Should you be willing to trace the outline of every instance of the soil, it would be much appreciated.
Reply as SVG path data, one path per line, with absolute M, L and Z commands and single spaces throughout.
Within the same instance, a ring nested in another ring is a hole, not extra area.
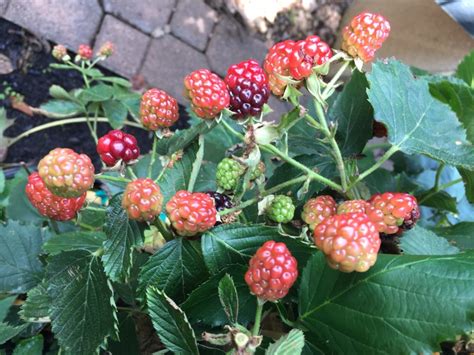
M 70 70 L 58 70 L 49 68 L 49 64 L 56 61 L 50 54 L 53 43 L 42 41 L 18 26 L 4 19 L 0 19 L 0 53 L 9 58 L 14 69 L 11 73 L 0 75 L 0 105 L 6 108 L 8 119 L 14 119 L 14 124 L 5 131 L 4 135 L 8 137 L 14 137 L 31 128 L 51 121 L 51 119 L 36 115 L 31 117 L 19 111 L 12 108 L 9 98 L 9 93 L 17 93 L 23 96 L 26 103 L 32 106 L 36 107 L 50 99 L 48 91 L 50 86 L 54 84 L 62 86 L 67 90 L 81 87 L 83 83 L 81 77 L 77 72 Z M 73 124 L 52 128 L 33 134 L 10 147 L 3 162 L 5 166 L 15 166 L 4 170 L 8 176 L 12 176 L 18 168 L 14 163 L 24 162 L 33 167 L 38 161 L 52 149 L 59 147 L 73 148 L 77 152 L 89 155 L 98 169 L 100 165 L 99 157 L 96 152 L 95 144 L 85 124 Z M 138 141 L 142 152 L 148 152 L 151 148 L 152 140 L 149 132 L 141 129 L 130 127 L 124 127 L 123 131 L 134 134 Z M 106 123 L 98 125 L 98 135 L 100 136 L 108 132 L 112 128 Z M 187 115 L 183 107 L 180 107 L 182 126 L 187 120 Z M 117 75 L 112 72 L 99 67 L 106 75 Z

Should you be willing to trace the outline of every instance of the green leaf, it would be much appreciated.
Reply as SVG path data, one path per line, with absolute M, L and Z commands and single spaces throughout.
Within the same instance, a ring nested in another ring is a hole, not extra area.
M 97 229 L 101 229 L 105 222 L 106 210 L 97 208 L 91 209 L 87 208 L 92 205 L 88 205 L 79 212 L 78 217 L 78 222 L 81 226 L 85 226 Z
M 474 88 L 474 52 L 473 50 L 470 54 L 465 57 L 464 58 L 458 66 L 456 72 L 456 76 L 461 79 L 465 81 L 471 88 Z
M 51 300 L 47 292 L 47 287 L 45 283 L 41 283 L 35 287 L 28 292 L 26 301 L 22 304 L 21 309 L 19 313 L 22 319 L 28 322 L 39 322 L 44 321 L 44 318 L 48 317 L 49 308 L 50 306 Z
M 41 334 L 25 339 L 21 340 L 16 346 L 13 352 L 13 355 L 43 355 L 43 337 Z
M 120 341 L 114 340 L 108 342 L 107 350 L 114 355 L 140 355 L 139 343 L 137 336 L 137 331 L 135 327 L 135 323 L 132 315 L 121 312 L 118 314 L 119 324 L 119 335 Z
M 331 107 L 328 113 L 328 119 L 337 122 L 337 130 L 336 139 L 344 156 L 349 156 L 361 153 L 367 142 L 372 136 L 373 114 L 373 110 L 368 101 L 367 94 L 368 83 L 364 74 L 357 70 L 355 70 L 352 75 L 351 80 L 345 85 L 343 90 L 337 97 L 334 103 Z
M 27 327 L 27 324 L 23 324 L 19 326 L 14 326 L 4 323 L 0 323 L 0 345 L 4 344 L 4 343 L 17 335 Z
M 132 86 L 132 84 L 127 80 L 123 78 L 117 77 L 111 77 L 105 76 L 100 78 L 100 81 L 104 81 L 113 83 L 126 88 L 131 88 Z
M 370 87 L 368 91 L 369 99 L 374 109 L 376 119 L 388 126 L 389 140 L 395 147 L 408 154 L 424 154 L 432 158 L 448 164 L 474 170 L 474 150 L 472 144 L 467 141 L 465 132 L 461 126 L 455 114 L 448 107 L 432 97 L 429 92 L 428 81 L 422 78 L 414 79 L 408 67 L 395 60 L 384 62 L 377 61 L 373 66 L 372 71 L 368 76 Z
M 17 297 L 16 295 L 6 297 L 2 295 L 1 297 L 5 297 L 4 298 L 0 300 L 0 322 L 4 320 L 6 317 L 8 313 L 10 308 Z
M 231 264 L 236 264 L 247 265 L 250 259 L 259 247 L 267 241 L 272 240 L 279 242 L 284 242 L 298 261 L 302 267 L 305 262 L 314 251 L 310 246 L 290 237 L 286 236 L 280 235 L 277 228 L 261 225 L 244 225 L 236 223 L 234 224 L 225 224 L 212 229 L 204 234 L 201 238 L 202 253 L 206 264 L 209 270 L 214 275 Z
M 458 247 L 459 249 L 464 250 L 474 249 L 474 222 L 462 222 L 455 225 L 447 227 L 441 227 L 435 228 L 435 232 L 440 236 L 445 238 L 452 244 Z
M 54 235 L 45 242 L 42 249 L 47 253 L 54 255 L 58 254 L 64 251 L 79 250 L 86 250 L 92 253 L 101 248 L 106 236 L 103 232 L 99 232 L 73 231 L 75 232 L 70 232 Z
M 179 150 L 182 150 L 189 146 L 200 134 L 204 134 L 208 132 L 214 128 L 217 123 L 213 121 L 210 127 L 207 121 L 201 120 L 194 124 L 189 128 L 184 130 L 176 131 L 172 136 L 168 138 L 160 139 L 157 145 L 157 154 L 169 156 Z
M 128 110 L 131 116 L 137 119 L 139 118 L 140 114 L 139 114 L 141 98 L 141 95 L 136 93 L 130 93 L 126 95 L 115 96 L 115 98 L 121 102 Z
M 85 103 L 90 102 L 102 102 L 110 99 L 114 92 L 113 87 L 109 85 L 103 84 L 99 84 L 90 88 L 86 88 L 81 92 L 80 97 L 81 101 Z
M 457 199 L 445 191 L 437 191 L 429 190 L 422 193 L 416 195 L 419 202 L 423 205 L 429 207 L 435 208 L 439 210 L 448 211 L 453 213 L 457 213 Z
M 211 129 L 205 133 L 205 144 L 206 148 L 204 154 L 204 159 L 211 162 L 218 163 L 226 156 L 226 150 L 231 147 L 240 142 L 239 138 L 238 138 L 231 134 L 224 128 L 223 124 L 218 124 L 217 126 Z M 232 120 L 227 120 L 228 124 L 235 128 L 240 126 Z
M 270 345 L 265 353 L 267 355 L 298 355 L 302 353 L 302 350 L 305 344 L 305 340 L 304 335 L 302 331 L 298 329 L 292 329 L 289 333 L 285 335 L 280 338 L 274 343 L 270 344 Z
M 14 179 L 10 181 L 8 203 L 6 209 L 7 218 L 15 220 L 38 224 L 42 223 L 45 219 L 45 217 L 41 216 L 29 201 L 25 193 L 25 189 L 29 175 L 22 169 L 16 173 Z
M 457 254 L 460 252 L 458 248 L 452 245 L 444 238 L 438 236 L 433 232 L 416 225 L 414 228 L 408 231 L 404 232 L 400 242 L 400 246 L 404 254 L 415 255 L 448 255 Z
M 4 170 L 0 168 L 0 194 L 4 192 L 5 188 L 5 176 L 3 171 Z
M 239 302 L 237 290 L 235 286 L 234 282 L 232 278 L 228 273 L 219 281 L 218 292 L 220 302 L 231 324 L 237 323 L 239 310 Z
M 234 283 L 237 293 L 238 306 L 239 310 L 238 315 L 238 323 L 246 325 L 254 321 L 256 306 L 256 297 L 250 294 L 248 286 L 244 280 L 244 276 L 248 267 L 239 265 L 228 265 L 226 268 L 217 274 L 212 276 L 205 282 L 193 290 L 193 291 L 181 306 L 184 311 L 192 323 L 202 323 L 214 327 L 220 326 L 228 324 L 228 318 L 221 304 L 218 292 L 220 282 L 225 274 L 229 274 L 235 282 Z
M 6 112 L 5 108 L 1 107 L 0 108 L 0 157 L 4 158 L 5 157 L 6 157 L 8 146 L 9 138 L 8 138 L 4 136 L 4 132 L 12 125 L 13 125 L 14 121 L 13 119 L 7 119 Z
M 64 100 L 53 99 L 41 105 L 40 109 L 46 112 L 56 118 L 64 118 L 73 116 L 83 112 L 82 106 L 75 102 Z
M 116 333 L 117 329 L 116 309 L 111 286 L 103 270 L 100 259 L 83 250 L 69 251 L 50 257 L 47 269 L 48 294 L 51 298 L 50 314 L 52 325 L 52 329 L 61 347 L 68 352 L 87 355 L 93 354 L 109 335 Z
M 456 335 L 472 330 L 472 317 L 474 309 L 474 290 L 472 286 L 474 279 L 474 254 L 463 254 L 444 256 L 399 256 L 379 254 L 377 262 L 367 273 L 342 273 L 327 266 L 323 253 L 316 253 L 309 261 L 302 275 L 299 297 L 299 323 L 307 329 L 313 343 L 325 353 L 356 354 L 379 354 L 390 352 L 395 354 L 429 353 L 439 350 L 439 343 L 446 339 L 455 339 Z
M 470 203 L 474 203 L 474 171 L 471 171 L 467 169 L 462 168 L 458 168 L 458 170 L 464 182 L 465 191 L 466 195 L 467 198 Z
M 106 222 L 104 229 L 107 239 L 103 244 L 104 252 L 102 257 L 102 261 L 104 265 L 104 269 L 107 275 L 113 281 L 120 281 L 125 282 L 130 274 L 130 270 L 133 262 L 133 252 L 134 248 L 143 244 L 143 238 L 142 233 L 137 222 L 129 219 L 127 213 L 122 207 L 122 194 L 118 194 L 112 198 L 107 209 Z
M 74 97 L 62 87 L 58 85 L 51 85 L 49 89 L 49 94 L 54 98 L 60 100 L 74 100 Z
M 42 238 L 40 229 L 28 224 L 21 224 L 16 221 L 10 220 L 6 225 L 0 224 L 0 261 L 0 292 L 13 293 L 19 293 L 26 292 L 37 284 L 41 278 L 42 266 L 38 258 L 41 251 Z
M 168 350 L 180 354 L 199 354 L 196 338 L 194 332 L 189 323 L 185 314 L 172 299 L 171 299 L 163 292 L 153 287 L 147 288 L 147 301 L 149 313 L 153 324 L 160 337 L 161 340 Z
M 110 124 L 114 129 L 118 129 L 122 127 L 124 123 L 128 113 L 128 108 L 119 101 L 115 100 L 108 100 L 104 102 L 103 101 L 102 105 L 105 115 L 108 119 Z
M 159 183 L 161 190 L 163 194 L 165 203 L 179 190 L 186 190 L 188 185 L 193 164 L 196 158 L 196 153 L 198 148 L 198 144 L 194 144 L 188 148 L 184 153 L 183 157 L 179 161 L 174 164 L 172 168 L 167 168 L 164 174 Z
M 171 297 L 178 302 L 182 301 L 195 287 L 205 281 L 209 275 L 206 269 L 198 242 L 189 240 L 185 238 L 177 238 L 167 243 L 152 256 L 142 268 L 139 277 L 140 290 L 143 292 L 148 286 L 152 286 L 164 291 Z

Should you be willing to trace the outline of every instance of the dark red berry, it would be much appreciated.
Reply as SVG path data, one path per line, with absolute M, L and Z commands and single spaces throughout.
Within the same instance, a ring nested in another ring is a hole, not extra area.
M 97 151 L 102 161 L 108 166 L 114 166 L 120 160 L 127 163 L 138 158 L 140 151 L 138 147 L 136 138 L 133 135 L 127 134 L 119 130 L 112 130 L 100 138 L 97 145 Z

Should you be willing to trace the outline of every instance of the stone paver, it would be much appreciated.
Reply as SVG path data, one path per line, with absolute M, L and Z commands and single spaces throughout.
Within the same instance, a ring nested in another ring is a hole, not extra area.
M 166 91 L 177 99 L 180 103 L 185 104 L 186 100 L 183 96 L 183 80 L 185 76 L 194 70 L 208 67 L 208 63 L 205 55 L 177 39 L 171 35 L 167 34 L 160 38 L 153 39 L 141 72 L 147 82 L 156 87 Z
M 202 1 L 190 0 L 179 0 L 175 13 L 173 15 L 171 23 L 171 29 L 172 33 L 184 41 L 188 44 L 193 46 L 202 51 L 205 50 L 208 40 L 208 38 L 217 20 L 217 13 Z
M 8 4 L 8 0 L 0 0 L 0 15 L 1 17 L 4 13 Z
M 176 0 L 139 0 L 135 1 L 131 0 L 105 0 L 103 1 L 105 11 L 111 13 L 124 20 L 132 24 L 141 30 L 147 33 L 151 33 L 157 28 L 164 27 L 168 22 L 175 5 Z
M 136 74 L 139 69 L 145 55 L 150 38 L 134 28 L 110 15 L 106 15 L 104 19 L 98 35 L 95 42 L 95 53 L 99 49 L 102 44 L 107 41 L 111 41 L 114 45 L 115 53 L 103 63 L 105 66 L 125 76 L 130 77 Z
M 228 19 L 223 19 L 216 27 L 209 44 L 206 53 L 209 59 L 212 70 L 221 75 L 225 75 L 228 67 L 233 64 L 248 59 L 252 58 L 262 63 L 268 47 L 262 42 L 254 38 L 243 30 L 238 28 L 236 24 L 232 23 Z
M 80 43 L 91 43 L 98 28 L 102 15 L 102 11 L 97 0 L 76 0 L 72 1 L 58 0 L 12 0 L 6 11 L 5 16 L 7 19 L 35 33 L 63 44 L 72 49 L 76 49 Z

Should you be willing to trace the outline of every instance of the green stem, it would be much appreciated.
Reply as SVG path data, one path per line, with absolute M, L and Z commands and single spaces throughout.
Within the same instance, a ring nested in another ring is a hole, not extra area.
M 150 178 L 151 178 L 152 174 L 152 169 L 156 159 L 156 149 L 158 141 L 158 138 L 155 132 L 153 134 L 153 143 L 151 155 L 149 164 L 148 169 L 147 177 Z
M 31 134 L 39 132 L 43 130 L 58 126 L 64 126 L 62 125 L 81 123 L 87 122 L 88 118 L 84 117 L 80 117 L 76 118 L 69 118 L 46 123 L 42 125 L 37 126 L 29 130 L 24 132 L 16 137 L 9 139 L 8 146 L 9 147 L 16 143 L 22 139 L 27 137 Z M 129 121 L 125 121 L 124 124 L 135 127 L 145 129 L 143 126 L 137 123 Z M 98 117 L 97 120 L 99 122 L 109 122 L 108 118 L 102 117 Z
M 263 308 L 265 301 L 260 299 L 257 299 L 257 307 L 256 312 L 254 325 L 252 329 L 252 336 L 258 336 L 259 332 L 260 332 L 260 327 L 262 315 Z
M 82 69 L 81 71 L 84 82 L 86 87 L 89 88 L 90 88 L 90 84 L 86 74 L 85 73 L 84 61 L 81 61 L 81 69 Z
M 188 185 L 188 191 L 192 192 L 199 173 L 204 155 L 204 148 L 205 144 L 204 139 L 204 135 L 200 134 L 198 140 L 199 144 L 199 148 L 196 154 L 196 157 L 194 161 L 192 166 L 192 170 L 190 178 Z
M 325 101 L 329 96 L 328 94 L 333 87 L 347 68 L 350 63 L 350 61 L 345 61 L 333 77 L 329 82 L 324 90 L 321 95 Z
M 130 166 L 127 166 L 126 171 L 127 169 L 128 174 L 131 176 L 132 180 L 138 179 L 137 178 L 137 176 L 133 170 Z
M 348 190 L 347 179 L 343 157 L 339 147 L 336 141 L 334 133 L 333 135 L 328 127 L 325 114 L 321 103 L 316 100 L 314 100 L 316 111 L 319 118 L 319 122 L 322 127 L 323 132 L 326 136 L 329 141 L 331 148 L 332 148 L 338 171 L 340 175 L 342 188 L 343 192 L 347 192 Z
M 166 241 L 170 241 L 174 239 L 173 235 L 172 234 L 161 219 L 160 219 L 159 215 L 155 220 L 154 224 L 158 229 L 161 234 Z
M 398 146 L 393 145 L 390 149 L 386 151 L 384 155 L 371 167 L 365 171 L 361 174 L 359 176 L 348 188 L 349 190 L 354 186 L 376 170 L 395 153 L 399 150 Z
M 108 181 L 117 182 L 127 183 L 131 182 L 131 180 L 126 178 L 120 177 L 116 177 L 114 176 L 97 174 L 96 176 L 95 174 L 95 178 L 99 180 L 104 180 Z
M 50 224 L 52 228 L 55 233 L 56 234 L 60 234 L 60 231 L 56 220 L 54 220 L 50 219 Z
M 419 202 L 420 205 L 427 200 L 440 191 L 441 191 L 452 186 L 457 184 L 463 181 L 462 177 L 457 179 L 452 181 L 438 186 L 436 190 L 434 190 L 430 193 L 423 197 Z
M 286 162 L 303 171 L 307 174 L 309 178 L 320 182 L 330 187 L 339 192 L 343 192 L 342 187 L 338 184 L 316 173 L 312 170 L 287 155 L 279 150 L 271 144 L 259 144 L 260 149 L 269 153 L 276 155 Z M 244 136 L 238 132 L 233 129 L 225 120 L 220 120 L 226 130 L 227 130 L 232 134 L 242 140 L 244 140 Z
M 224 210 L 219 213 L 221 216 L 241 210 L 257 202 L 262 198 L 278 191 L 286 187 L 291 186 L 295 184 L 302 183 L 309 178 L 306 176 L 301 176 L 296 178 L 295 178 L 275 186 L 267 190 L 261 192 L 259 196 L 248 200 L 244 202 L 238 206 L 228 209 Z
M 443 169 L 444 171 L 445 164 L 441 162 L 436 172 L 434 185 L 433 190 L 435 191 L 439 191 L 439 187 L 440 179 Z
M 372 151 L 376 149 L 391 149 L 389 148 L 393 145 L 387 142 L 383 142 L 381 143 L 376 143 L 368 145 L 364 148 L 363 152 L 366 153 Z

